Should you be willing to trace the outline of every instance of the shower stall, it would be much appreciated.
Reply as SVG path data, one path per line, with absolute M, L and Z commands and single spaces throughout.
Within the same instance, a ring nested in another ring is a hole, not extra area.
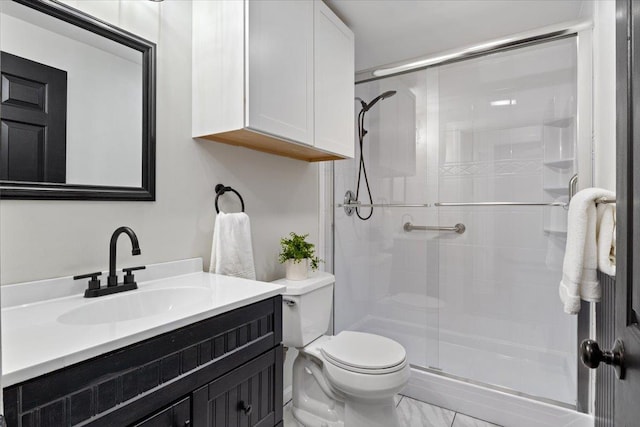
M 368 101 L 386 93 L 363 117 L 366 133 L 352 160 L 333 163 L 333 268 L 336 276 L 334 329 L 370 332 L 392 338 L 404 346 L 414 374 L 406 394 L 444 406 L 476 405 L 476 415 L 485 417 L 497 407 L 513 412 L 532 410 L 521 419 L 545 418 L 534 411 L 542 405 L 559 418 L 575 410 L 577 403 L 577 317 L 564 314 L 558 293 L 567 228 L 567 205 L 571 178 L 580 173 L 582 185 L 589 185 L 590 163 L 590 137 L 580 139 L 580 132 L 590 128 L 590 92 L 586 105 L 580 87 L 584 78 L 579 37 L 575 34 L 356 84 L 356 113 L 362 110 Z M 369 201 L 364 179 L 357 181 L 362 160 L 365 165 L 372 197 Z M 571 417 L 548 421 L 549 425 L 569 425 Z

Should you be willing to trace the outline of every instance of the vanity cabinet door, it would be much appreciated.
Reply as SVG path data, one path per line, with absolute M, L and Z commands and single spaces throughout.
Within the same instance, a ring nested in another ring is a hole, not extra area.
M 193 420 L 194 426 L 203 427 L 224 427 L 228 426 L 251 427 L 272 427 L 278 425 L 282 419 L 282 348 L 280 345 L 203 387 L 193 392 Z
M 133 425 L 133 427 L 184 427 L 191 426 L 191 397 L 187 397 L 163 410 Z

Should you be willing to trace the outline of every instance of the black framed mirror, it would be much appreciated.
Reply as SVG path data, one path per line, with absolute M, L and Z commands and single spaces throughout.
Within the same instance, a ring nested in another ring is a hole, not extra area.
M 10 199 L 155 201 L 155 139 L 156 45 L 149 41 L 53 0 L 12 0 L 1 2 L 0 15 L 1 86 L 0 123 L 0 199 Z

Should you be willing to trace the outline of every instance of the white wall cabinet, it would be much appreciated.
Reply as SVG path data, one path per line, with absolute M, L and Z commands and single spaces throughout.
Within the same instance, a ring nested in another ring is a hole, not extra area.
M 315 31 L 314 80 L 315 120 L 314 139 L 316 147 L 352 159 L 354 155 L 354 146 L 353 139 L 355 122 L 354 111 L 355 88 L 354 83 L 354 37 L 351 31 L 322 1 L 315 1 L 314 27 Z
M 249 98 L 247 124 L 249 128 L 313 146 L 314 138 L 313 130 L 314 124 L 313 69 L 314 59 L 314 27 L 308 23 L 313 22 L 314 4 L 310 1 L 298 1 L 282 0 L 278 1 L 248 1 L 248 80 Z
M 192 136 L 235 145 L 309 161 L 318 161 L 351 158 L 354 154 L 354 35 L 321 0 L 277 1 L 197 1 L 193 2 L 193 59 Z

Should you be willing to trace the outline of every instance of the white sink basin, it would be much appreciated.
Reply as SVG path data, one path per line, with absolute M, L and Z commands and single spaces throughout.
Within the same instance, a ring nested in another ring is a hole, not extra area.
M 145 290 L 134 290 L 107 297 L 100 297 L 93 301 L 87 300 L 86 304 L 71 310 L 59 316 L 56 321 L 64 324 L 79 325 L 92 325 L 119 322 L 159 315 L 177 311 L 184 308 L 192 308 L 197 305 L 210 304 L 213 295 L 211 290 L 206 288 L 183 287 L 181 288 L 165 288 Z

